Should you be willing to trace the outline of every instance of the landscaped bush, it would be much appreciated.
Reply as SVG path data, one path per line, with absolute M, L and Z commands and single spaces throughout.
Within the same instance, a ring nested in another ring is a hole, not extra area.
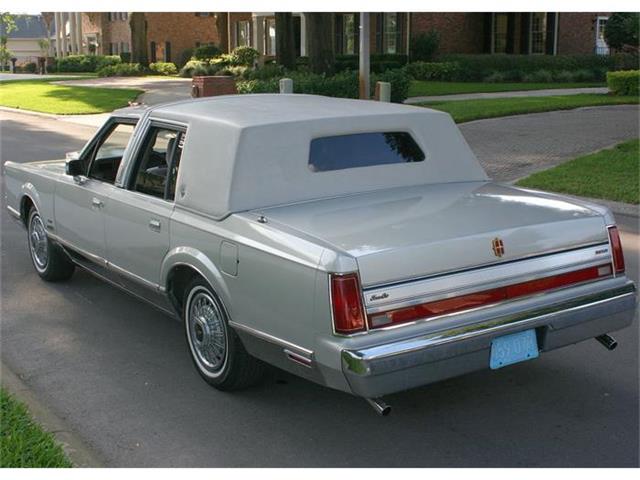
M 145 74 L 145 71 L 139 63 L 122 63 L 114 65 L 106 66 L 102 68 L 97 72 L 99 77 L 126 76 L 141 76 Z
M 209 45 L 202 45 L 195 48 L 193 52 L 193 56 L 198 60 L 207 60 L 214 57 L 218 56 L 222 53 L 219 47 L 210 43 Z
M 431 30 L 428 32 L 419 34 L 412 37 L 410 45 L 411 61 L 430 62 L 434 57 L 438 49 L 440 41 L 440 34 L 435 30 Z
M 611 93 L 615 95 L 640 95 L 640 70 L 626 70 L 628 71 L 607 72 L 607 84 Z
M 596 55 L 507 55 L 503 54 L 493 55 L 477 55 L 450 54 L 438 56 L 438 61 L 458 63 L 460 68 L 456 74 L 449 80 L 460 81 L 480 81 L 496 72 L 503 72 L 509 79 L 518 77 L 523 78 L 528 74 L 544 70 L 554 74 L 561 71 L 572 71 L 585 70 L 590 72 L 588 81 L 604 80 L 605 71 L 616 70 L 626 65 L 633 64 L 637 65 L 638 57 L 631 54 L 620 54 L 608 56 Z
M 249 46 L 241 46 L 233 49 L 231 53 L 227 55 L 221 55 L 228 61 L 230 66 L 253 66 L 256 61 L 259 57 L 259 51 Z
M 372 72 L 379 73 L 391 69 L 401 68 L 407 64 L 408 59 L 407 55 L 399 54 L 372 54 L 370 58 L 370 67 Z M 349 70 L 358 70 L 359 66 L 359 59 L 358 55 L 336 55 L 335 62 L 335 70 L 338 72 Z
M 117 55 L 108 56 L 88 55 L 69 55 L 69 56 L 56 59 L 55 67 L 55 71 L 60 72 L 71 72 L 75 73 L 88 72 L 95 72 L 106 66 L 115 65 L 121 63 L 121 58 Z
M 178 67 L 182 68 L 185 65 L 194 57 L 194 49 L 192 48 L 187 48 L 182 51 L 179 58 Z
M 270 63 L 258 68 L 252 69 L 248 69 L 243 73 L 242 78 L 248 80 L 265 80 L 273 78 L 282 78 L 287 75 L 285 75 L 285 69 L 280 65 L 274 63 Z
M 25 73 L 36 73 L 37 69 L 37 64 L 33 62 L 29 62 L 24 65 L 22 69 Z
M 190 78 L 196 76 L 201 76 L 214 75 L 224 67 L 224 65 L 220 63 L 212 63 L 208 61 L 194 60 L 189 60 L 180 70 L 179 74 L 181 77 Z
M 536 71 L 524 74 L 521 81 L 528 83 L 548 83 L 553 82 L 554 79 L 551 71 L 542 69 Z
M 176 75 L 178 72 L 177 68 L 175 64 L 171 62 L 157 62 L 149 64 L 150 71 L 159 75 Z
M 130 63 L 131 61 L 131 53 L 129 52 L 123 52 L 119 54 L 119 58 L 120 57 L 122 63 Z
M 358 79 L 358 72 L 350 70 L 331 76 L 322 75 L 305 72 L 287 72 L 283 75 L 293 80 L 294 93 L 303 93 L 345 98 L 357 98 L 359 94 Z M 372 75 L 371 82 L 372 94 L 375 87 L 375 81 L 391 82 L 391 99 L 395 102 L 401 102 L 407 98 L 410 79 L 404 68 L 395 70 L 389 70 L 381 74 Z M 242 80 L 237 83 L 238 93 L 275 93 L 279 91 L 279 77 L 263 79 Z
M 406 68 L 407 73 L 415 80 L 441 80 L 448 81 L 453 79 L 457 75 L 460 68 L 459 64 L 455 62 L 412 62 L 407 65 Z

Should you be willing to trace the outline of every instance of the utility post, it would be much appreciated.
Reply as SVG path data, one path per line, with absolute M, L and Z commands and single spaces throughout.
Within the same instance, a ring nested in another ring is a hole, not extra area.
M 359 99 L 370 99 L 370 14 L 361 12 L 360 15 L 359 53 Z

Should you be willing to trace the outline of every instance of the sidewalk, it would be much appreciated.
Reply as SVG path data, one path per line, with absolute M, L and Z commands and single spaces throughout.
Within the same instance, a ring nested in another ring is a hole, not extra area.
M 609 91 L 607 87 L 592 87 L 588 88 L 552 89 L 521 91 L 513 91 L 482 93 L 459 94 L 432 96 L 427 96 L 411 97 L 404 101 L 405 104 L 418 104 L 428 102 L 467 100 L 504 98 L 523 97 L 538 97 L 564 95 L 593 94 L 605 94 Z

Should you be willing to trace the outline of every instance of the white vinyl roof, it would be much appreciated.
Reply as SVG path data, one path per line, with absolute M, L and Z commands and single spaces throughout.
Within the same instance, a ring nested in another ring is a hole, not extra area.
M 388 188 L 435 183 L 488 180 L 486 175 L 448 114 L 420 107 L 378 102 L 305 95 L 260 94 L 211 97 L 162 105 L 148 109 L 148 118 L 179 122 L 187 125 L 187 135 L 178 177 L 176 203 L 219 219 L 232 213 L 277 205 Z M 359 132 L 409 132 L 426 155 L 425 161 L 318 172 L 312 172 L 308 165 L 311 139 Z

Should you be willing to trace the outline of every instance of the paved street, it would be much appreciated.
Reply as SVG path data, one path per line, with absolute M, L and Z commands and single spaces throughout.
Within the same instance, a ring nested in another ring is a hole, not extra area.
M 110 466 L 397 466 L 638 466 L 638 322 L 615 335 L 621 345 L 610 353 L 594 340 L 543 355 L 540 359 L 496 371 L 484 371 L 387 397 L 394 410 L 390 417 L 379 418 L 364 401 L 274 370 L 258 387 L 239 393 L 221 393 L 207 386 L 197 375 L 188 356 L 181 325 L 118 290 L 78 271 L 69 283 L 49 284 L 40 280 L 29 262 L 25 231 L 8 217 L 1 205 L 1 359 Z M 602 129 L 615 116 L 616 131 L 624 130 L 624 122 L 634 116 L 637 135 L 637 106 L 617 116 L 606 108 L 586 113 L 588 120 L 575 126 L 578 116 L 534 119 L 527 129 L 525 117 L 513 117 L 502 124 L 475 122 L 463 126 L 463 132 L 486 165 L 500 173 L 495 161 L 513 154 L 522 172 L 527 161 L 556 162 L 565 156 L 615 143 L 626 131 L 596 141 L 585 126 L 595 126 L 598 115 Z M 54 120 L 2 112 L 0 160 L 28 161 L 62 157 L 66 151 L 78 149 L 95 129 Z M 637 218 L 619 216 L 629 275 L 637 282 L 640 244 Z M 525 146 L 541 146 L 529 156 Z M 510 123 L 514 133 L 505 134 Z

